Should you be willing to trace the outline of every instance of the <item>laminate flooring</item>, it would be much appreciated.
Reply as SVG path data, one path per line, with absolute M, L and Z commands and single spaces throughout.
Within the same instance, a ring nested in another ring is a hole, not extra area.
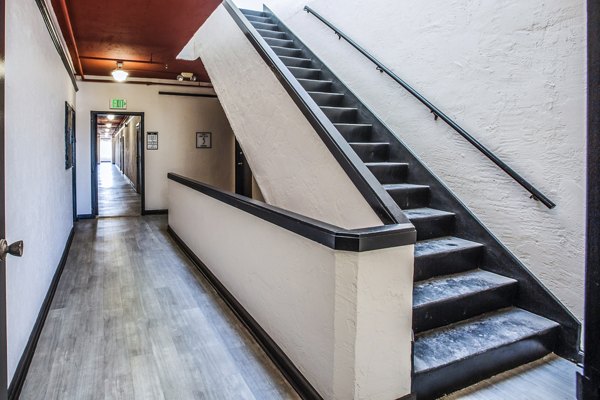
M 552 354 L 541 359 L 506 372 L 444 397 L 445 400 L 576 400 L 576 372 L 582 370 L 575 364 Z
M 164 215 L 127 218 L 107 218 L 77 222 L 73 243 L 25 382 L 20 399 L 68 400 L 107 399 L 177 399 L 298 399 L 297 395 L 250 335 L 171 240 L 166 231 L 167 219 Z
M 109 162 L 103 162 L 98 165 L 97 171 L 98 173 L 98 217 L 137 216 L 141 215 L 141 195 L 137 193 L 116 166 Z
M 26 379 L 20 398 L 25 400 L 168 399 L 181 400 L 204 399 L 255 399 L 259 400 L 298 399 L 297 395 L 250 335 L 166 233 L 167 216 L 139 216 L 79 221 L 76 225 L 75 237 Z M 446 397 L 450 400 L 558 400 L 575 399 L 575 373 L 579 368 L 567 361 L 551 355 L 543 359 L 504 373 Z

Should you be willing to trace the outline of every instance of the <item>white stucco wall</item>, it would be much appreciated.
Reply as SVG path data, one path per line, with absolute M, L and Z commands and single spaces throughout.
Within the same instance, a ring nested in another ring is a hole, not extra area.
M 222 103 L 231 125 L 251 167 L 255 179 L 268 203 L 345 228 L 355 228 L 382 225 L 379 219 L 346 174 L 272 72 L 241 31 L 222 4 L 212 14 L 188 44 L 180 56 L 191 59 L 201 58 Z
M 24 240 L 24 254 L 22 258 L 9 257 L 6 264 L 7 275 L 8 378 L 11 379 L 24 350 L 59 262 L 72 226 L 72 170 L 65 170 L 65 100 L 74 106 L 75 92 L 67 73 L 49 35 L 40 13 L 34 1 L 8 0 L 6 4 L 6 47 L 5 138 L 6 142 L 5 161 L 6 187 L 6 233 L 8 241 Z
M 583 313 L 585 104 L 585 0 L 538 0 L 523 2 L 504 0 L 493 2 L 465 1 L 401 2 L 394 0 L 371 2 L 355 0 L 265 0 L 266 4 L 430 167 L 516 256 L 520 259 L 581 319 Z M 429 99 L 556 203 L 553 211 L 530 199 L 527 192 L 440 120 L 435 122 L 428 110 L 385 75 L 377 72 L 371 63 L 314 17 L 301 10 L 306 3 L 341 29 Z M 262 1 L 234 0 L 242 7 L 262 9 Z
M 158 91 L 215 94 L 211 89 L 188 88 L 150 85 L 86 82 L 79 82 L 80 90 L 77 94 L 77 187 L 78 215 L 91 213 L 90 119 L 91 111 L 108 111 L 110 98 L 126 98 L 129 112 L 145 112 L 145 131 L 158 131 L 159 150 L 145 150 L 145 182 L 146 210 L 168 209 L 167 188 L 167 172 L 175 172 L 227 190 L 233 190 L 234 178 L 234 136 L 218 99 L 213 98 L 158 95 Z M 195 132 L 212 132 L 212 149 L 196 149 Z
M 173 229 L 279 346 L 324 399 L 357 399 L 386 400 L 399 398 L 410 393 L 412 317 L 413 245 L 358 253 L 336 251 L 170 180 L 169 185 L 169 224 Z

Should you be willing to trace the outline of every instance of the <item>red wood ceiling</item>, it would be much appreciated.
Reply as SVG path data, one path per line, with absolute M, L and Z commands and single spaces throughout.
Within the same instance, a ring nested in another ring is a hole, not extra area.
M 123 69 L 130 73 L 129 77 L 146 78 L 175 79 L 182 71 L 195 73 L 199 82 L 209 82 L 209 78 L 201 62 L 176 60 L 177 55 L 208 17 L 221 2 L 221 0 L 102 0 L 51 0 L 60 26 L 75 64 L 76 72 L 80 74 L 75 49 L 76 45 L 84 75 L 110 76 L 111 71 L 115 69 L 117 60 L 124 60 Z M 75 41 L 74 45 L 69 28 L 68 20 L 70 20 Z M 66 8 L 68 15 L 63 12 Z

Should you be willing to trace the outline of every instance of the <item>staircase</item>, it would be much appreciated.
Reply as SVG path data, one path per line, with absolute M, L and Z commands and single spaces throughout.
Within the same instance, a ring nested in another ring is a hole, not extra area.
M 413 297 L 414 361 L 413 392 L 421 399 L 437 397 L 548 354 L 553 351 L 566 356 L 576 352 L 579 326 L 577 322 L 462 204 L 330 70 L 269 11 L 240 10 L 311 97 L 414 225 L 417 231 Z

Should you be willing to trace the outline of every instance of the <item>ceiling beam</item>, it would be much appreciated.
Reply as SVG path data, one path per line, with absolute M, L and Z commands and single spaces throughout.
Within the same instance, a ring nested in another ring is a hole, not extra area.
M 82 78 L 82 80 L 86 80 L 85 79 L 84 73 L 80 58 L 77 44 L 72 26 L 71 20 L 69 14 L 68 8 L 65 0 L 60 0 L 61 9 L 64 16 L 67 29 L 69 36 L 70 41 L 72 42 L 73 50 L 75 54 L 75 60 L 76 68 L 78 73 Z

